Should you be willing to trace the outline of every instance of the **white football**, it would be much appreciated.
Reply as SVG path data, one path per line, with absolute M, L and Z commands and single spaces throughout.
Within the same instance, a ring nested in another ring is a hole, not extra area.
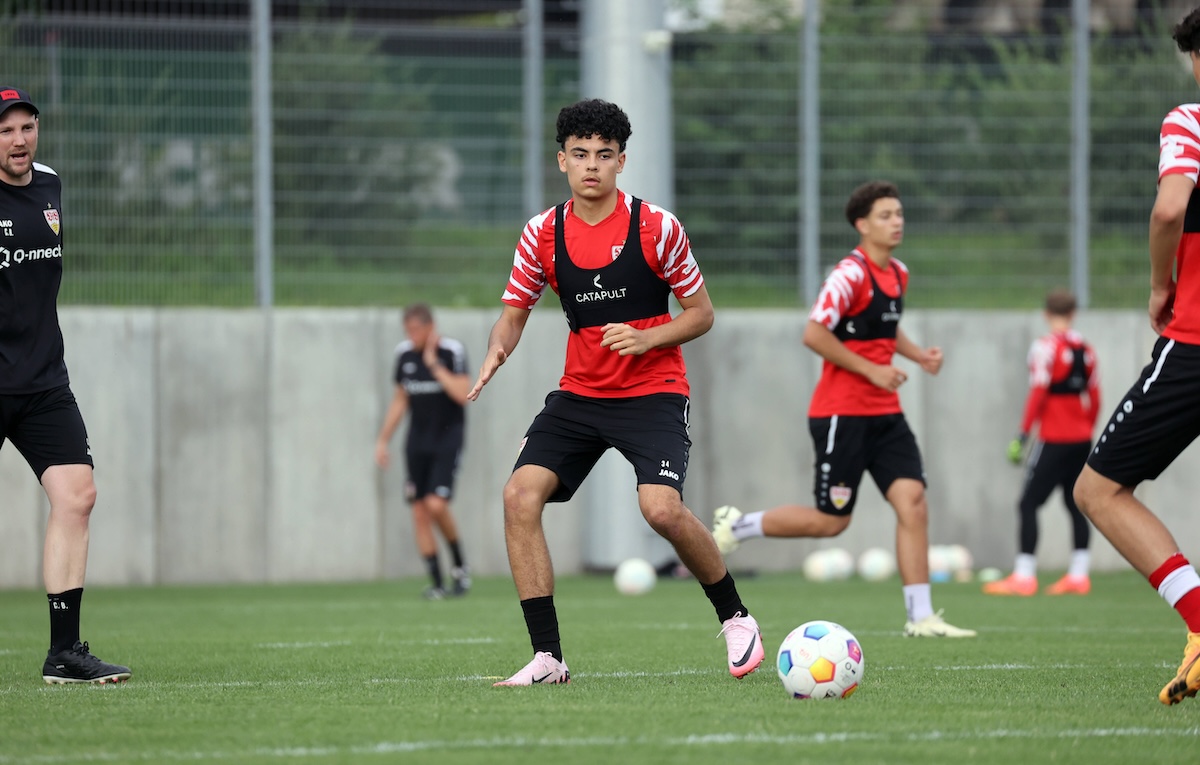
M 810 553 L 805 559 L 803 565 L 803 573 L 808 580 L 818 582 L 831 581 L 833 572 L 832 562 L 826 554 L 826 550 L 817 550 Z
M 814 551 L 807 556 L 803 564 L 803 570 L 806 578 L 812 581 L 823 582 L 847 579 L 853 573 L 855 568 L 854 558 L 850 553 L 841 548 L 833 547 Z
M 947 545 L 930 545 L 928 553 L 930 582 L 946 582 L 950 580 L 953 572 L 953 553 Z
M 617 567 L 614 574 L 614 583 L 617 590 L 621 593 L 627 595 L 642 595 L 653 589 L 656 583 L 657 577 L 655 568 L 646 560 L 638 558 L 633 558 L 622 561 Z
M 784 688 L 795 699 L 845 699 L 854 693 L 862 679 L 865 668 L 865 660 L 859 642 L 847 629 L 836 623 L 822 620 L 814 620 L 800 625 L 784 638 L 777 655 L 777 671 Z
M 879 547 L 872 547 L 864 551 L 858 558 L 857 567 L 859 576 L 868 581 L 880 581 L 890 578 L 896 571 L 897 566 L 895 555 L 887 549 Z
M 833 547 L 826 550 L 825 554 L 829 562 L 829 566 L 831 578 L 835 580 L 842 580 L 847 579 L 852 576 L 855 570 L 855 561 L 853 556 L 845 549 L 838 547 Z

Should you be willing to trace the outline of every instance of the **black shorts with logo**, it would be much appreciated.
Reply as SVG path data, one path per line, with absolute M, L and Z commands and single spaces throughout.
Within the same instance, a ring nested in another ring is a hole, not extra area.
M 47 468 L 56 465 L 84 464 L 93 466 L 86 430 L 77 402 L 69 386 L 63 386 L 31 394 L 0 394 L 0 446 L 7 440 L 11 441 L 27 462 L 39 480 Z
M 1200 347 L 1160 337 L 1154 347 L 1151 361 L 1143 370 L 1138 380 L 1121 399 L 1093 447 L 1087 463 L 1096 472 L 1123 486 L 1134 487 L 1143 481 L 1157 478 L 1200 433 Z
M 909 478 L 925 483 L 925 476 L 919 448 L 903 414 L 856 416 L 840 415 L 828 418 L 809 418 L 809 428 L 814 442 L 814 493 L 817 509 L 828 514 L 842 516 L 849 515 L 855 506 L 863 472 L 869 472 L 881 493 L 885 494 L 896 479 Z
M 514 469 L 531 464 L 547 468 L 557 475 L 561 484 L 548 501 L 561 503 L 570 499 L 608 447 L 614 447 L 633 465 L 638 485 L 656 484 L 674 487 L 682 495 L 691 443 L 688 422 L 690 400 L 682 394 L 662 393 L 636 397 L 611 399 L 586 397 L 559 390 L 548 394 L 543 409 L 535 418 L 525 435 Z
M 464 439 L 464 428 L 460 425 L 451 428 L 435 440 L 430 449 L 429 441 L 420 438 L 418 434 L 411 435 L 405 450 L 405 455 L 408 479 L 405 486 L 406 498 L 411 502 L 433 494 L 448 500 L 452 497 Z

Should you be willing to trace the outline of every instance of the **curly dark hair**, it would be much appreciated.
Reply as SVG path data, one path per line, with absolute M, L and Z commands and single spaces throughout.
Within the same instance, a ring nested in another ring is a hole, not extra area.
M 865 183 L 856 188 L 851 194 L 845 208 L 845 214 L 848 222 L 853 228 L 858 219 L 868 217 L 875 202 L 882 198 L 899 198 L 898 186 L 888 181 L 877 180 Z
M 598 99 L 590 99 L 577 102 L 560 110 L 557 120 L 557 141 L 564 149 L 566 140 L 571 137 L 584 138 L 598 136 L 605 141 L 614 140 L 618 142 L 620 151 L 624 151 L 628 140 L 632 133 L 630 122 L 625 112 L 613 103 Z
M 1191 12 L 1178 23 L 1173 30 L 1172 36 L 1180 51 L 1185 53 L 1194 52 L 1200 52 L 1200 7 Z

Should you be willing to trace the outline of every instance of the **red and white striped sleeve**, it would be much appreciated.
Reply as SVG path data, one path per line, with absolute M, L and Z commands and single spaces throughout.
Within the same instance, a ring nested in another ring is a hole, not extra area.
M 1171 174 L 1183 174 L 1195 182 L 1200 171 L 1200 104 L 1191 103 L 1178 106 L 1163 119 L 1160 135 L 1159 179 Z
M 704 279 L 692 252 L 689 239 L 679 220 L 670 212 L 654 205 L 647 204 L 648 212 L 659 217 L 660 234 L 655 238 L 656 256 L 664 277 L 676 298 L 684 298 L 695 294 L 704 284 Z
M 545 227 L 553 225 L 555 208 L 551 208 L 529 220 L 520 237 L 515 250 L 512 270 L 502 298 L 503 303 L 521 308 L 532 309 L 544 293 L 548 281 L 539 251 L 542 232 Z
M 808 318 L 832 330 L 836 327 L 842 316 L 847 314 L 852 308 L 856 294 L 862 290 L 866 279 L 866 273 L 862 265 L 855 258 L 847 257 L 840 261 L 824 282 Z

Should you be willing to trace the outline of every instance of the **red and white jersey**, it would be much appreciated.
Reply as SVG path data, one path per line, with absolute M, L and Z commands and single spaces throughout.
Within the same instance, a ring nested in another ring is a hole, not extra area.
M 1194 189 L 1183 231 L 1175 257 L 1176 290 L 1173 316 L 1161 335 L 1190 344 L 1200 344 L 1200 272 L 1200 221 L 1196 221 L 1192 210 L 1197 204 L 1197 193 Z M 1159 180 L 1168 175 L 1177 174 L 1186 175 L 1194 184 L 1200 172 L 1200 104 L 1183 104 L 1170 112 L 1163 121 L 1160 134 Z
M 1034 341 L 1028 354 L 1029 390 L 1020 432 L 1027 435 L 1037 423 L 1040 440 L 1047 443 L 1070 443 L 1087 442 L 1091 440 L 1100 405 L 1100 388 L 1094 352 L 1081 335 L 1073 329 L 1049 334 Z M 1087 380 L 1085 389 L 1077 393 L 1055 393 L 1051 387 L 1064 383 L 1072 374 L 1075 361 L 1075 349 L 1081 350 L 1084 355 L 1083 365 Z
M 883 269 L 873 263 L 862 250 L 855 250 L 860 257 L 849 256 L 841 260 L 824 282 L 808 319 L 821 324 L 832 331 L 845 316 L 853 316 L 865 310 L 874 296 L 874 289 L 866 268 L 884 294 L 896 298 L 902 297 L 906 290 L 908 281 L 908 268 L 894 256 Z M 898 393 L 875 386 L 865 377 L 824 360 L 821 375 L 810 402 L 808 417 L 821 418 L 837 415 L 862 416 L 893 414 L 901 412 Z M 843 341 L 849 349 L 877 364 L 891 365 L 896 347 L 895 339 L 849 340 Z
M 681 347 L 656 348 L 641 355 L 622 356 L 600 345 L 603 335 L 602 327 L 583 327 L 569 335 L 561 389 L 584 396 L 614 398 L 663 393 L 690 394 Z M 690 247 L 690 241 L 676 217 L 665 209 L 643 202 L 640 229 L 643 256 L 655 275 L 667 283 L 676 298 L 690 297 L 705 284 Z M 519 308 L 532 309 L 549 285 L 557 294 L 558 286 L 555 269 L 555 207 L 532 218 L 525 227 L 515 250 L 514 264 L 501 302 Z M 573 263 L 584 269 L 598 269 L 611 262 L 622 252 L 630 225 L 631 196 L 620 191 L 614 213 L 593 226 L 573 214 L 573 202 L 565 203 L 563 237 Z M 640 329 L 668 323 L 672 318 L 668 312 L 659 316 L 627 322 Z

